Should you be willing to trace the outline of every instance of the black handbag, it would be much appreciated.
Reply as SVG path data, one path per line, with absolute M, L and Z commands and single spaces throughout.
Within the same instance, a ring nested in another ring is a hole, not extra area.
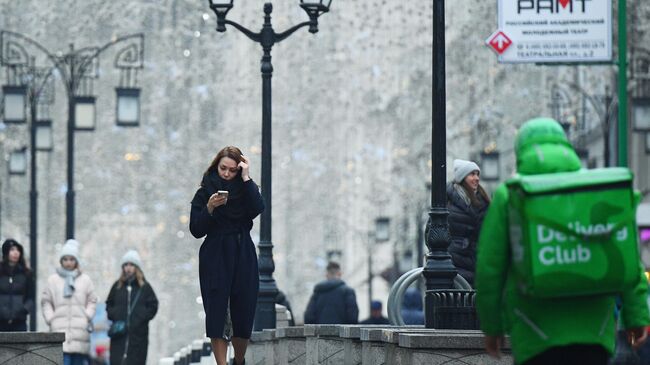
M 127 335 L 130 319 L 131 314 L 140 297 L 141 289 L 137 292 L 133 303 L 127 303 L 127 321 L 122 320 L 114 321 L 111 325 L 108 331 L 108 335 L 111 339 L 115 339 L 120 338 Z M 130 286 L 129 289 L 129 298 L 130 300 Z
M 121 321 L 116 321 L 112 323 L 108 331 L 108 336 L 113 339 L 117 339 L 127 334 L 127 328 L 126 321 L 123 321 L 119 320 Z

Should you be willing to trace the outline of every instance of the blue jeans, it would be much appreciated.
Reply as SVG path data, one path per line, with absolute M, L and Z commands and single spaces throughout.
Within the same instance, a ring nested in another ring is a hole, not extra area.
M 75 353 L 64 353 L 63 355 L 64 361 L 63 365 L 88 365 L 88 356 L 83 354 Z

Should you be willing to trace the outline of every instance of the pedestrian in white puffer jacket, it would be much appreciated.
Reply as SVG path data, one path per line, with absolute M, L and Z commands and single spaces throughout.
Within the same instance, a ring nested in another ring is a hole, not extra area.
M 90 333 L 92 329 L 91 322 L 96 310 L 97 297 L 94 292 L 93 282 L 87 274 L 81 272 L 79 268 L 78 241 L 74 240 L 67 240 L 61 251 L 60 258 L 61 267 L 57 268 L 57 272 L 49 277 L 45 288 L 42 294 L 42 311 L 45 321 L 49 325 L 52 332 L 65 332 L 65 341 L 63 345 L 64 365 L 84 365 L 88 363 L 88 357 L 90 350 Z

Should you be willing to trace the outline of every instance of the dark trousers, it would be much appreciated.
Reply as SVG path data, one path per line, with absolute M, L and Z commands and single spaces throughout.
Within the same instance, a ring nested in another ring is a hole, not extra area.
M 553 347 L 543 352 L 523 363 L 520 365 L 573 365 L 578 364 L 601 365 L 607 365 L 609 358 L 609 354 L 601 345 L 588 345 L 578 344 L 573 345 Z
M 26 321 L 12 321 L 11 323 L 7 321 L 0 321 L 0 332 L 23 332 L 27 331 L 27 325 Z

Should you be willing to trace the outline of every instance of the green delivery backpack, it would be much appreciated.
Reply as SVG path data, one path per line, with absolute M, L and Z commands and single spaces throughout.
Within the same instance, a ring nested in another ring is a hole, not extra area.
M 506 182 L 509 192 L 509 231 L 513 264 L 518 287 L 523 294 L 534 297 L 547 298 L 616 293 L 637 283 L 640 277 L 638 242 L 635 216 L 636 206 L 632 185 L 633 177 L 628 168 L 602 168 L 593 170 L 524 176 L 516 176 Z

